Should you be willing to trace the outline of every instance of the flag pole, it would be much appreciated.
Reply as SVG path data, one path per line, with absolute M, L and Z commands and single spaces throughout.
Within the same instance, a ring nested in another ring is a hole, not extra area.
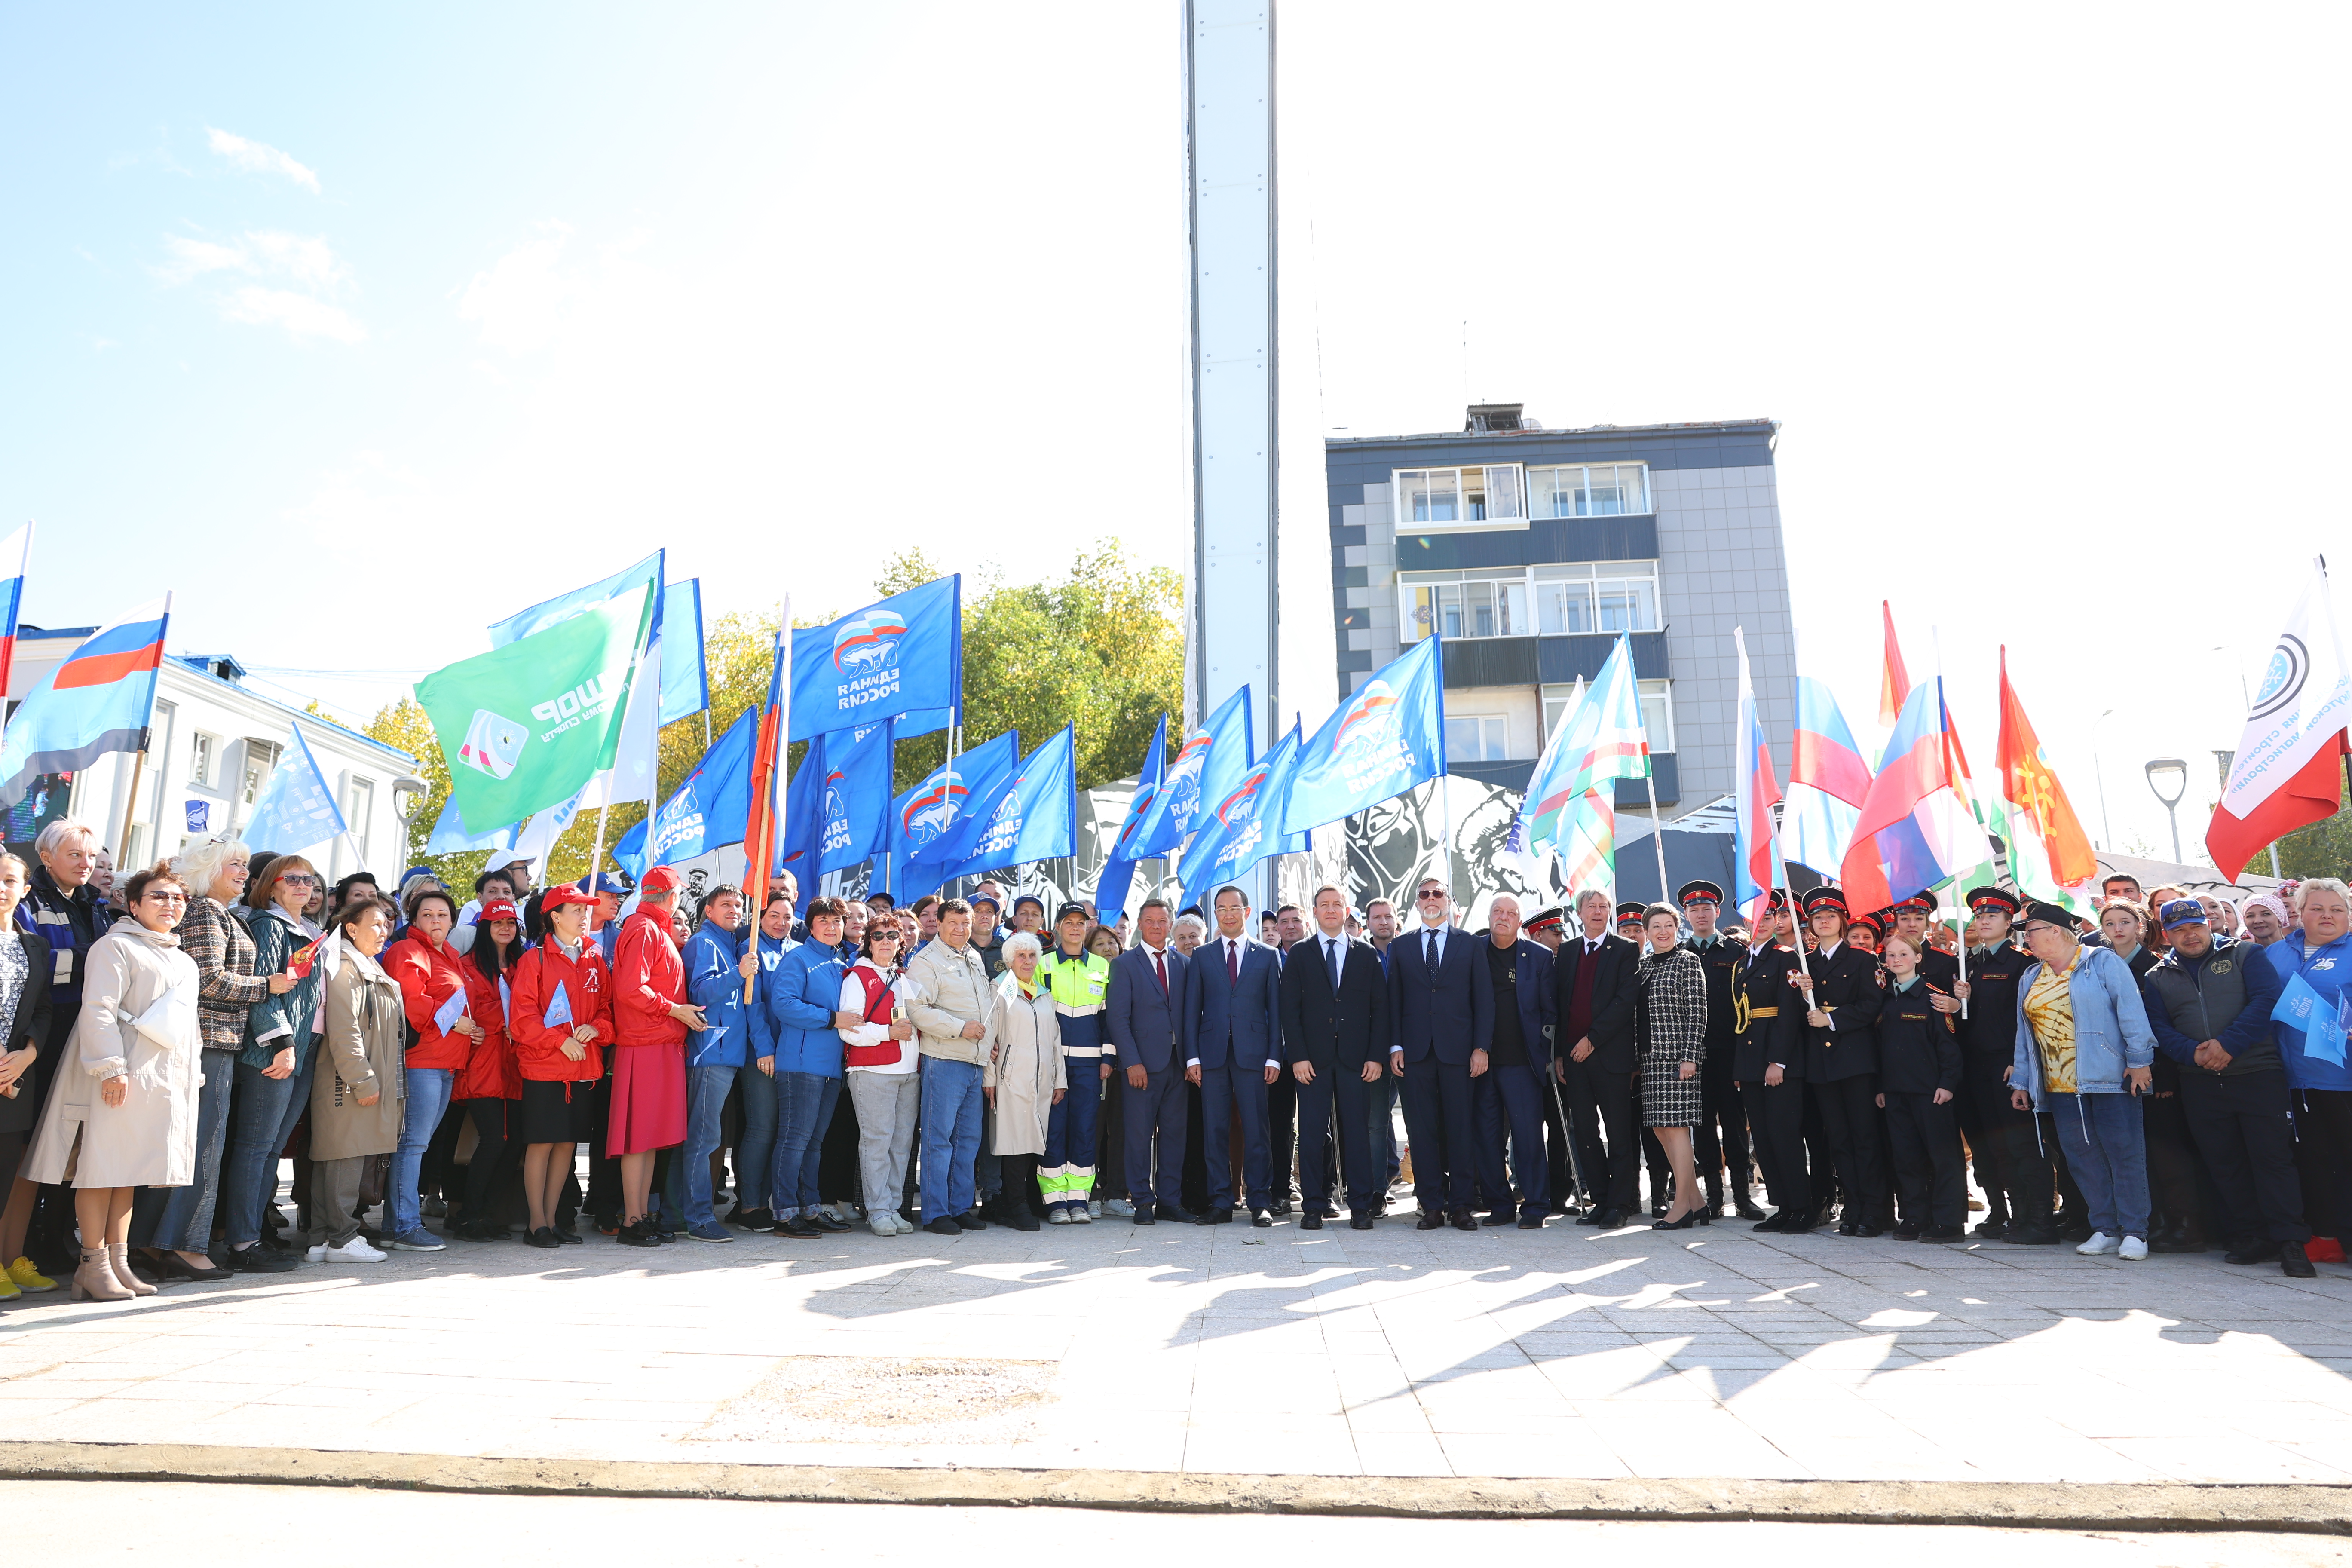
M 1931 623 L 1931 637 L 1936 652 L 1939 729 L 1944 716 L 1944 670 L 1941 658 L 1939 624 Z M 1958 984 L 1967 984 L 1967 922 L 1964 916 L 1959 926 L 1956 954 L 1958 969 Z M 1969 1018 L 1968 1002 L 1965 997 L 1960 1000 L 1959 1017 L 1965 1021 Z M 1974 812 L 1974 803 L 1972 799 L 1969 803 L 1972 816 Z M 1940 923 L 1940 910 L 1938 910 L 1938 923 Z M 1996 756 L 1996 766 L 2000 760 Z
M 1646 740 L 1643 748 L 1645 769 L 1644 780 L 1653 823 L 1653 837 L 1660 884 L 1659 903 L 1670 903 L 1672 897 L 1667 882 L 1667 875 L 1663 848 L 1662 826 L 1658 805 L 1654 791 L 1654 773 L 1650 762 Z
M 127 794 L 121 833 L 117 844 L 117 852 L 127 858 L 129 838 L 136 811 L 137 791 L 142 781 L 145 752 L 144 748 L 134 753 L 129 790 Z M 126 867 L 122 874 L 127 876 L 131 868 Z

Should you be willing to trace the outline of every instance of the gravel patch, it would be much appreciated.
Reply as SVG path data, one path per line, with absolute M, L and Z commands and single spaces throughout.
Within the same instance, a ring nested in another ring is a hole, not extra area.
M 940 1443 L 1003 1443 L 1032 1436 L 1036 1410 L 1054 1397 L 1049 1388 L 1057 1363 L 1052 1362 L 845 1356 L 804 1356 L 790 1359 L 741 1395 L 723 1405 L 691 1440 L 707 1442 L 815 1441 L 870 1442 L 878 1438 Z

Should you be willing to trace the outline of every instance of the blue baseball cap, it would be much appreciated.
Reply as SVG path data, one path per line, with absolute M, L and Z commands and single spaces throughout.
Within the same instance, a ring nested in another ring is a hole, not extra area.
M 625 898 L 632 889 L 625 879 L 614 873 L 597 873 L 592 878 L 583 878 L 574 884 L 585 891 L 593 893 L 610 893 Z
M 2193 899 L 2181 899 L 2168 901 L 2160 907 L 2159 917 L 2163 930 L 2169 931 L 2189 923 L 2208 923 L 2210 917 L 2200 902 Z

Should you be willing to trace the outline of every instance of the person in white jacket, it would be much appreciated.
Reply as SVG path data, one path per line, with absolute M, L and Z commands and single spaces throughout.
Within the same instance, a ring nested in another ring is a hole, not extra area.
M 894 921 L 874 921 L 863 932 L 858 959 L 844 974 L 837 1011 L 860 1015 L 866 1022 L 837 1031 L 843 1042 L 845 1084 L 856 1115 L 861 1185 L 870 1229 L 877 1236 L 894 1237 L 916 1228 L 899 1214 L 918 1110 L 919 1089 L 913 1025 L 904 1013 L 905 978 L 898 963 L 903 935 Z
M 204 1068 L 197 1009 L 198 973 L 173 931 L 187 909 L 188 891 L 167 868 L 160 867 L 132 875 L 124 889 L 131 913 L 90 947 L 80 1012 L 24 1173 L 28 1181 L 72 1184 L 82 1252 L 71 1286 L 76 1300 L 121 1300 L 156 1289 L 133 1275 L 128 1260 L 128 1237 L 135 1189 L 186 1186 L 194 1176 L 197 1100 Z

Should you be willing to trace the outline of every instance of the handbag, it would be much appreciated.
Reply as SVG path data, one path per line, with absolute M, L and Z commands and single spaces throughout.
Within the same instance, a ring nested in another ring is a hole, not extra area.
M 867 991 L 865 1016 L 868 1023 L 887 1026 L 893 1019 L 896 999 L 888 983 L 869 969 L 854 970 Z M 881 1042 L 867 1046 L 845 1044 L 844 1058 L 846 1068 L 892 1066 L 899 1061 L 906 1042 L 887 1038 Z

